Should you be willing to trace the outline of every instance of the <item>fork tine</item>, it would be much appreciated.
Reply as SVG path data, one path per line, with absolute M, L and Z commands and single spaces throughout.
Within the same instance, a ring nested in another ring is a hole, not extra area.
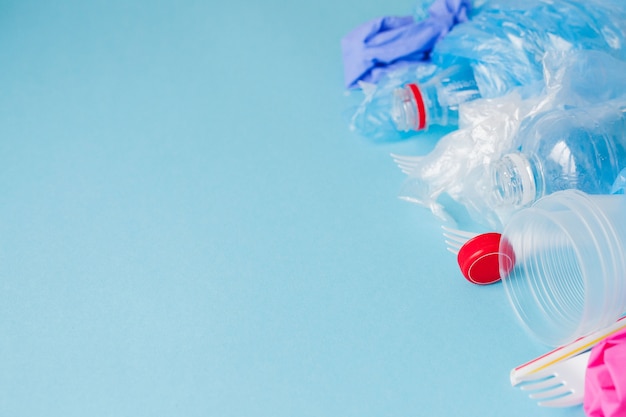
M 396 162 L 396 163 L 398 167 L 399 168 L 404 171 L 406 170 L 408 171 L 412 171 L 415 169 L 415 165 L 410 164 L 406 163 Z
M 442 225 L 442 229 L 444 230 L 443 235 L 445 239 L 445 243 L 447 246 L 447 250 L 453 254 L 457 255 L 462 246 L 472 237 L 476 236 L 476 233 L 469 232 L 452 228 Z
M 415 170 L 416 167 L 412 165 L 409 164 L 405 164 L 397 163 L 398 168 L 405 174 L 407 175 L 411 175 Z
M 447 246 L 447 250 L 452 253 L 456 255 L 458 255 L 458 253 L 463 244 L 459 242 L 446 240 L 444 241 Z
M 417 166 L 418 162 L 421 158 L 416 156 L 406 156 L 394 154 L 392 153 L 391 155 L 394 161 L 404 174 L 410 175 L 414 171 Z
M 421 157 L 417 156 L 413 156 L 401 155 L 392 153 L 390 154 L 394 161 L 413 162 L 417 161 L 421 159 Z
M 464 237 L 453 235 L 445 232 L 444 231 L 443 236 L 451 241 L 461 245 L 465 243 L 465 242 L 469 239 Z
M 414 171 L 414 168 L 412 167 L 407 167 L 397 166 L 400 168 L 401 172 L 408 176 L 412 175 Z
M 555 388 L 535 393 L 529 395 L 529 398 L 541 400 L 546 399 L 563 396 L 572 392 L 569 388 L 564 385 L 557 385 Z
M 391 154 L 392 159 L 397 162 L 408 163 L 414 163 L 420 159 L 419 157 L 409 156 L 404 156 L 395 154 Z
M 561 383 L 553 377 L 547 379 L 543 379 L 533 383 L 528 383 L 520 387 L 521 390 L 526 391 L 538 391 L 557 386 Z
M 582 403 L 584 398 L 583 393 L 572 393 L 572 394 L 546 401 L 542 401 L 538 403 L 539 406 L 548 407 L 568 407 L 578 405 Z
M 475 236 L 476 236 L 476 233 L 466 231 L 452 228 L 451 228 L 444 225 L 441 226 L 443 230 L 451 235 L 456 235 L 454 236 L 462 237 L 466 240 Z
M 543 369 L 524 375 L 515 375 L 515 378 L 511 380 L 514 386 L 520 386 L 520 389 L 529 392 L 530 399 L 540 400 L 537 405 L 547 407 L 566 407 L 578 405 L 582 403 L 584 398 L 584 384 L 585 372 L 591 351 L 589 350 L 577 355 L 551 363 Z
M 523 388 L 525 387 L 529 387 L 533 384 L 547 380 L 554 377 L 554 373 L 551 368 L 547 368 L 539 371 L 534 372 L 530 374 L 522 376 L 518 376 L 515 385 L 524 384 L 519 388 L 528 390 L 533 388 Z

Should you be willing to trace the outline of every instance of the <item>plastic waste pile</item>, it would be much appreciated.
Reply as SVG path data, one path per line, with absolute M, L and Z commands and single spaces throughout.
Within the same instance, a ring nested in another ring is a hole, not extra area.
M 429 5 L 420 5 L 413 16 L 377 18 L 351 31 L 342 41 L 346 87 L 361 98 L 348 125 L 351 130 L 374 141 L 417 139 L 420 133 L 438 141 L 426 155 L 391 155 L 407 177 L 399 187 L 399 197 L 431 211 L 453 235 L 453 243 L 447 242 L 467 280 L 486 285 L 500 280 L 515 312 L 531 336 L 548 345 L 563 347 L 615 323 L 626 311 L 626 170 L 626 3 L 616 0 L 488 0 L 484 1 L 436 0 Z M 589 372 L 596 379 L 585 381 L 585 410 L 601 410 L 604 399 L 598 374 Z M 611 404 L 610 409 L 626 410 L 626 397 Z M 572 405 L 579 397 L 557 403 Z M 623 358 L 626 367 L 626 343 L 622 343 Z M 626 380 L 620 379 L 621 389 L 626 393 Z M 435 125 L 445 126 L 444 130 L 428 130 Z M 607 334 L 585 347 L 597 345 Z M 593 366 L 600 367 L 597 355 Z
M 444 193 L 465 207 L 474 221 L 489 229 L 499 230 L 513 212 L 529 205 L 542 196 L 558 190 L 574 188 L 593 193 L 608 193 L 618 174 L 626 165 L 624 111 L 626 107 L 626 83 L 621 75 L 626 69 L 626 63 L 596 51 L 575 51 L 567 53 L 547 53 L 544 58 L 544 73 L 549 82 L 540 92 L 524 99 L 521 93 L 523 86 L 500 98 L 476 100 L 465 107 L 459 129 L 443 137 L 430 154 L 409 159 L 396 158 L 408 175 L 401 191 L 402 198 L 430 207 L 441 219 L 455 223 L 438 201 Z M 588 79 L 604 80 L 595 85 L 593 92 L 588 91 Z M 617 80 L 613 83 L 605 82 L 609 78 Z
M 513 0 L 487 1 L 472 8 L 470 2 L 449 0 L 434 2 L 427 11 L 428 19 L 411 24 L 412 17 L 377 19 L 356 29 L 342 40 L 347 88 L 360 87 L 364 94 L 362 102 L 354 112 L 350 128 L 375 140 L 394 139 L 410 136 L 433 125 L 457 126 L 459 105 L 480 98 L 498 98 L 517 87 L 542 83 L 543 57 L 547 51 L 581 49 L 603 51 L 618 59 L 626 58 L 623 45 L 626 35 L 626 13 L 620 2 L 596 0 L 582 2 L 578 0 L 563 0 L 551 2 L 542 0 L 517 1 Z M 419 59 L 427 61 L 430 65 L 423 65 Z

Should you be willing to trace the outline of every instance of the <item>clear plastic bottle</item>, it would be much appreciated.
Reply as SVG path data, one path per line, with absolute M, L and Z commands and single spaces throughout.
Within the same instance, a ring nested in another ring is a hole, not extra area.
M 471 69 L 467 63 L 456 62 L 446 69 L 429 64 L 424 64 L 398 72 L 381 80 L 378 85 L 366 84 L 361 85 L 366 97 L 352 117 L 350 128 L 362 135 L 374 139 L 394 139 L 412 135 L 416 132 L 425 130 L 434 125 L 458 125 L 458 107 L 463 103 L 480 97 Z
M 491 196 L 488 197 L 492 206 L 504 222 L 511 213 L 529 205 L 541 197 L 560 190 L 575 189 L 591 194 L 610 194 L 612 185 L 620 172 L 626 165 L 626 118 L 623 110 L 614 103 L 605 103 L 600 105 L 583 108 L 553 110 L 530 119 L 519 131 L 517 140 L 521 145 L 516 152 L 509 153 L 493 163 L 490 168 Z
M 424 130 L 433 125 L 458 125 L 458 109 L 461 104 L 480 97 L 471 68 L 465 64 L 459 63 L 445 69 L 439 69 L 429 78 L 422 81 L 412 82 L 394 90 L 392 102 L 391 116 L 397 129 L 404 132 Z

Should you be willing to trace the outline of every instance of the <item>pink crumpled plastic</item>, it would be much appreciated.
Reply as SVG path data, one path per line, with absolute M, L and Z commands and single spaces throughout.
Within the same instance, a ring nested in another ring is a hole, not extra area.
M 588 417 L 626 417 L 626 329 L 608 337 L 593 348 L 590 357 L 586 373 L 583 408 Z

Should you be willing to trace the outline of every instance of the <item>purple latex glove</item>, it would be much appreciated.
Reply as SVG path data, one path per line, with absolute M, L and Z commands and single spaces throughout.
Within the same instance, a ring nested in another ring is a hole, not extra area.
M 342 39 L 341 43 L 343 56 L 345 84 L 347 88 L 356 87 L 359 80 L 371 82 L 376 82 L 383 73 L 417 62 L 427 60 L 430 52 L 438 40 L 444 37 L 454 25 L 466 21 L 471 5 L 469 0 L 435 0 L 428 10 L 428 18 L 416 23 L 412 16 L 390 16 L 378 18 L 360 25 Z
M 583 406 L 588 417 L 626 417 L 626 329 L 606 338 L 592 349 L 587 369 L 585 379 L 584 401 Z

